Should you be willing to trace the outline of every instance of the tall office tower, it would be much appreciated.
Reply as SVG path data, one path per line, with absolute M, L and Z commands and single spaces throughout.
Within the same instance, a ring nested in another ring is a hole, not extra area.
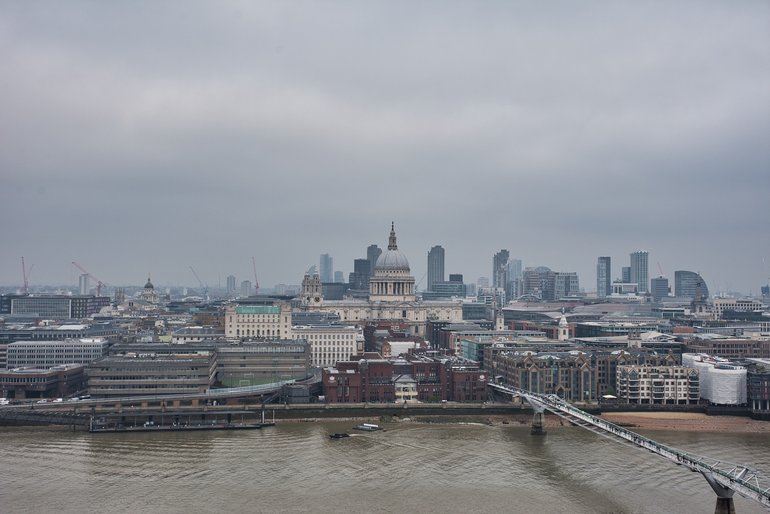
M 486 277 L 480 277 L 477 279 L 477 283 L 476 283 L 478 288 L 488 288 L 489 286 L 489 279 Z
M 611 288 L 612 281 L 611 274 L 611 257 L 607 256 L 599 256 L 597 263 L 597 270 L 596 274 L 597 278 L 597 296 L 602 298 L 610 295 L 612 291 Z
M 502 249 L 493 256 L 493 262 L 492 285 L 493 288 L 505 288 L 507 281 L 507 264 L 510 256 L 509 251 L 505 249 Z
M 699 295 L 704 299 L 709 298 L 709 292 L 706 283 L 698 273 L 690 271 L 680 270 L 675 272 L 674 277 L 674 288 L 675 296 L 680 297 L 684 297 L 694 299 Z
M 375 244 L 371 244 L 367 249 L 367 259 L 370 264 L 370 268 L 369 273 L 370 277 L 374 275 L 374 270 L 376 263 L 378 259 L 382 253 L 382 250 Z
M 668 295 L 669 290 L 669 286 L 668 279 L 661 276 L 656 278 L 651 279 L 651 294 L 654 302 L 660 302 L 660 300 Z
M 333 258 L 328 254 L 320 254 L 320 264 L 319 268 L 320 272 L 320 278 L 322 283 L 329 283 L 333 282 Z
M 236 290 L 236 277 L 232 275 L 228 275 L 226 280 L 227 288 L 227 295 L 231 295 L 235 294 Z
M 241 282 L 241 291 L 240 296 L 243 297 L 248 297 L 251 295 L 252 289 L 252 285 L 250 281 L 246 280 Z
M 89 291 L 89 281 L 88 279 L 89 275 L 84 273 L 79 276 L 79 294 L 82 295 L 87 295 Z
M 630 282 L 638 284 L 638 292 L 641 294 L 649 292 L 648 256 L 648 252 L 641 250 L 630 254 L 631 263 L 630 270 Z
M 505 287 L 506 291 L 506 297 L 511 300 L 516 298 L 521 295 L 522 260 L 518 259 L 509 259 L 507 265 L 507 279 Z
M 631 283 L 631 267 L 629 266 L 625 266 L 620 269 L 622 270 L 621 277 L 621 282 L 624 283 Z
M 433 246 L 428 254 L 427 265 L 427 289 L 431 292 L 433 289 L 433 284 L 440 282 L 444 282 L 445 270 L 445 250 L 440 246 Z
M 334 274 L 334 282 L 337 283 L 344 283 L 344 276 L 342 271 L 335 271 Z

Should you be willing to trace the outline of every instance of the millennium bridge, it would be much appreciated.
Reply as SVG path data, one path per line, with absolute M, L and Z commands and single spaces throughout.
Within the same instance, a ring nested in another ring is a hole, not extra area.
M 590 414 L 571 405 L 556 395 L 543 395 L 512 387 L 495 384 L 488 385 L 496 391 L 525 399 L 534 411 L 532 426 L 532 435 L 544 435 L 543 414 L 548 411 L 566 420 L 570 423 L 619 441 L 625 441 L 665 458 L 679 465 L 685 466 L 692 471 L 701 473 L 717 495 L 715 514 L 735 514 L 733 496 L 736 492 L 742 496 L 755 501 L 770 510 L 770 482 L 762 478 L 757 471 L 742 465 L 730 464 L 687 452 L 665 445 Z

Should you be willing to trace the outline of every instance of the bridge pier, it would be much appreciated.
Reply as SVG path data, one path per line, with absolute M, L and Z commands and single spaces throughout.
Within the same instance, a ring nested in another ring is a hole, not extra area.
M 531 435 L 546 435 L 546 432 L 544 428 L 543 417 L 545 413 L 541 410 L 535 410 L 533 417 L 531 429 Z
M 734 493 L 734 490 L 724 486 L 715 479 L 712 474 L 703 472 L 702 473 L 704 477 L 717 495 L 715 514 L 736 514 L 733 497 Z

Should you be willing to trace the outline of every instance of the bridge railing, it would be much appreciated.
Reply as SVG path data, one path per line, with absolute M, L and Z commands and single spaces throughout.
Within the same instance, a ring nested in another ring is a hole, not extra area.
M 721 478 L 720 482 L 723 486 L 734 489 L 742 494 L 770 507 L 770 486 L 761 485 L 758 472 L 745 466 L 723 462 L 687 452 L 665 445 L 603 419 L 588 413 L 571 405 L 555 395 L 545 395 L 534 393 L 525 390 L 495 384 L 493 387 L 524 398 L 533 405 L 539 404 L 544 408 L 558 415 L 568 414 L 639 446 L 665 457 L 694 471 L 709 473 L 716 478 Z M 721 465 L 727 465 L 727 469 L 717 467 Z

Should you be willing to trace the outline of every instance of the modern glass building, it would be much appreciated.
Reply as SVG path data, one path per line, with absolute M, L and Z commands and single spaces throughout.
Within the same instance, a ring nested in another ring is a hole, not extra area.
M 709 297 L 709 292 L 706 283 L 698 273 L 684 270 L 675 271 L 674 278 L 675 295 L 678 297 L 685 297 L 695 299 L 699 292 L 702 298 L 704 299 Z
M 648 257 L 649 255 L 647 251 L 641 250 L 630 254 L 631 263 L 630 270 L 630 283 L 638 283 L 638 292 L 641 294 L 649 292 L 649 278 Z
M 445 250 L 440 246 L 433 246 L 428 254 L 427 263 L 427 288 L 432 291 L 434 284 L 445 281 Z

